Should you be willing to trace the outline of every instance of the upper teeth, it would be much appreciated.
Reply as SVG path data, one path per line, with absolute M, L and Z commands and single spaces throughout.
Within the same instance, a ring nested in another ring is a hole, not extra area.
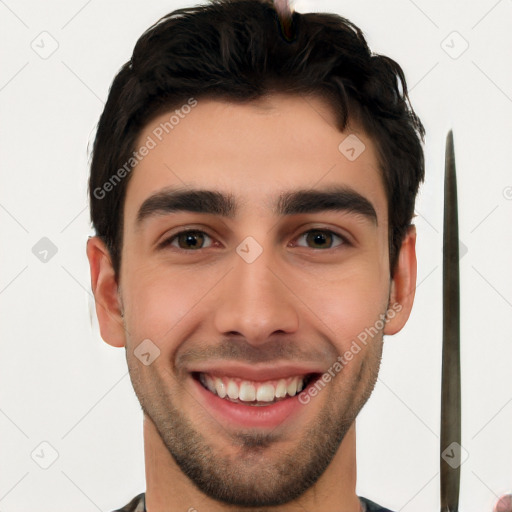
M 227 377 L 219 377 L 201 373 L 199 377 L 200 381 L 212 392 L 223 398 L 228 397 L 233 400 L 238 399 L 242 401 L 257 401 L 270 402 L 278 398 L 283 398 L 287 395 L 294 396 L 303 389 L 304 383 L 304 376 L 295 376 L 275 381 L 257 382 Z

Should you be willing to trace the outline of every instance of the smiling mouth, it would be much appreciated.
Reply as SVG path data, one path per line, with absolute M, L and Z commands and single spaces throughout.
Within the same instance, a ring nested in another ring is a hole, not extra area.
M 221 376 L 200 372 L 193 372 L 192 375 L 204 388 L 220 398 L 231 402 L 253 406 L 269 406 L 281 401 L 289 399 L 299 394 L 316 381 L 322 374 L 315 373 L 293 376 L 279 379 L 264 381 L 254 381 L 233 377 Z

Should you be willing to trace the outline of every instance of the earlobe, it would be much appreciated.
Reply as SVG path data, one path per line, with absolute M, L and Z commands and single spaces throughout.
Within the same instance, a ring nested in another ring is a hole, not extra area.
M 388 309 L 388 320 L 384 329 L 384 335 L 392 335 L 397 333 L 403 328 L 409 317 L 412 309 L 415 294 L 417 274 L 417 265 L 415 245 L 416 243 L 416 227 L 413 225 L 408 228 L 407 233 L 402 243 L 396 268 L 392 279 L 391 286 Z
M 125 330 L 122 315 L 120 298 L 118 292 L 118 285 L 108 249 L 103 241 L 98 236 L 88 238 L 87 245 L 87 256 L 89 261 L 91 277 L 91 286 L 95 300 L 95 304 L 101 336 L 105 342 L 116 347 L 121 347 L 125 345 Z

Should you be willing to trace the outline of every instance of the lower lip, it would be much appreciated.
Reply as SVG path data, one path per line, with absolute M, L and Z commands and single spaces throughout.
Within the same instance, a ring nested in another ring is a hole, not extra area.
M 203 387 L 197 379 L 191 378 L 199 395 L 200 404 L 214 417 L 219 419 L 222 424 L 230 425 L 235 424 L 242 427 L 249 427 L 274 428 L 282 424 L 287 421 L 295 420 L 300 411 L 305 411 L 307 406 L 300 403 L 297 395 L 266 406 L 254 406 L 237 403 L 221 398 Z

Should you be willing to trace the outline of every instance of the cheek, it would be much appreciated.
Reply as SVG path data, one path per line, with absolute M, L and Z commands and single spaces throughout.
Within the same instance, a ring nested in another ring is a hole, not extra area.
M 148 337 L 158 346 L 162 353 L 169 354 L 177 348 L 172 340 L 184 340 L 197 323 L 204 319 L 204 313 L 200 313 L 197 306 L 208 302 L 208 291 L 213 290 L 220 277 L 225 271 L 220 272 L 212 268 L 200 272 L 192 268 L 185 270 L 183 266 L 173 269 L 155 265 L 143 267 L 138 267 L 136 273 L 127 268 L 123 294 L 125 306 L 128 330 L 133 343 L 137 344 Z M 202 318 L 197 317 L 201 314 Z
M 376 326 L 380 330 L 381 322 L 377 325 L 381 315 L 385 313 L 388 301 L 389 283 L 384 274 L 374 269 L 368 268 L 355 271 L 338 279 L 331 278 L 327 284 L 320 289 L 310 288 L 307 293 L 308 304 L 322 322 L 331 329 L 326 333 L 337 345 L 339 351 L 345 351 L 358 336 L 366 330 Z
M 129 273 L 125 281 L 123 295 L 129 331 L 134 343 L 138 343 L 143 339 L 148 338 L 161 347 L 163 339 L 168 338 L 168 333 L 192 307 L 189 303 L 194 300 L 184 288 L 185 283 L 171 276 L 163 277 L 161 273 L 138 269 L 137 273 Z

